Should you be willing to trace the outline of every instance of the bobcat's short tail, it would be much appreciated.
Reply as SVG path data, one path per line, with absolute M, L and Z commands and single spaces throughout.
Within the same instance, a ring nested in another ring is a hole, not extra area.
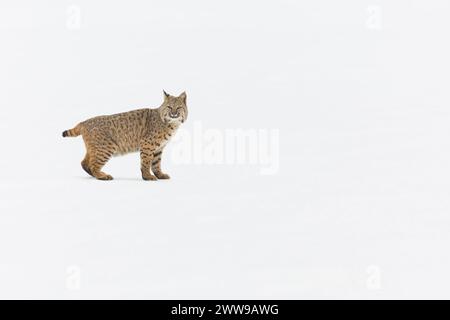
M 81 126 L 79 123 L 77 126 L 72 129 L 66 130 L 62 133 L 62 136 L 65 137 L 76 137 L 80 135 L 81 133 Z

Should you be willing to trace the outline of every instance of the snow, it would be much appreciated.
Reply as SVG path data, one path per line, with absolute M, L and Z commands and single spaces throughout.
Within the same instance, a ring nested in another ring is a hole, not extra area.
M 0 34 L 2 40 L 0 86 L 0 133 L 2 149 L 0 165 L 0 298 L 117 299 L 245 299 L 356 298 L 367 299 L 412 298 L 448 298 L 450 258 L 447 249 L 450 238 L 449 162 L 450 102 L 448 83 L 450 48 L 445 41 L 450 5 L 447 1 L 420 1 L 414 6 L 381 1 L 379 10 L 365 11 L 373 3 L 286 1 L 259 4 L 260 16 L 247 15 L 256 3 L 232 1 L 225 5 L 205 1 L 137 3 L 133 6 L 80 2 L 81 28 L 66 28 L 67 8 L 62 4 L 29 4 L 26 9 L 0 5 Z M 84 152 L 81 138 L 61 138 L 61 132 L 89 117 L 160 104 L 163 89 L 175 95 L 187 90 L 189 117 L 177 141 L 169 142 L 161 167 L 172 177 L 167 181 L 143 181 L 140 176 L 138 153 L 113 158 L 104 169 L 116 179 L 98 182 L 85 174 L 80 165 Z M 211 145 L 218 149 L 230 130 L 259 132 L 256 152 L 267 152 L 268 158 L 258 153 L 256 161 L 225 159 L 239 148 L 222 146 L 224 154 L 211 158 Z M 380 28 L 369 28 L 364 24 L 372 12 L 384 14 Z M 181 143 L 187 143 L 193 154 L 184 158 L 177 153 Z M 1 19 L 7 9 L 13 16 L 25 11 L 22 20 Z

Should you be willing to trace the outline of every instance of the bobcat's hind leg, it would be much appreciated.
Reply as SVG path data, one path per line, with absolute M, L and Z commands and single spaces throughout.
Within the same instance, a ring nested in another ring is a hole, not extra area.
M 101 170 L 106 163 L 111 157 L 115 153 L 116 149 L 111 146 L 103 147 L 103 146 L 94 150 L 90 157 L 89 162 L 89 166 L 88 170 L 90 170 L 92 176 L 99 180 L 113 180 L 112 176 L 101 171 Z
M 92 173 L 90 169 L 90 163 L 89 165 L 90 158 L 89 153 L 86 153 L 85 157 L 81 163 L 81 165 L 84 171 L 90 175 L 93 176 Z

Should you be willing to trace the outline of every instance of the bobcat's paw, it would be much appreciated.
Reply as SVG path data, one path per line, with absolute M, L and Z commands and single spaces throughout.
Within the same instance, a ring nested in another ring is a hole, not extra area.
M 113 177 L 110 175 L 107 174 L 97 177 L 98 180 L 107 181 L 113 180 Z
M 142 178 L 147 181 L 156 181 L 157 179 L 157 177 L 153 175 L 149 174 L 145 174 L 147 175 L 142 175 Z
M 159 179 L 170 179 L 170 176 L 168 174 L 162 173 L 160 173 L 156 174 L 155 172 L 156 177 Z

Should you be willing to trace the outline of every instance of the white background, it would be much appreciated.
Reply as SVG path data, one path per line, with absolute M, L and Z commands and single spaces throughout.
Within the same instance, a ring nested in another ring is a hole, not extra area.
M 450 4 L 447 0 L 371 1 L 287 1 L 121 1 L 0 1 L 0 298 L 236 298 L 306 298 L 450 298 L 449 218 L 450 48 Z M 279 129 L 279 171 L 273 175 L 261 175 L 259 165 L 234 165 L 176 164 L 167 156 L 162 166 L 172 177 L 171 181 L 147 182 L 141 180 L 138 154 L 112 159 L 104 169 L 116 178 L 111 182 L 100 182 L 87 177 L 79 165 L 84 153 L 83 139 L 62 139 L 61 132 L 92 116 L 160 105 L 163 88 L 175 95 L 187 90 L 190 115 L 184 128 L 191 131 L 195 122 L 212 129 Z

